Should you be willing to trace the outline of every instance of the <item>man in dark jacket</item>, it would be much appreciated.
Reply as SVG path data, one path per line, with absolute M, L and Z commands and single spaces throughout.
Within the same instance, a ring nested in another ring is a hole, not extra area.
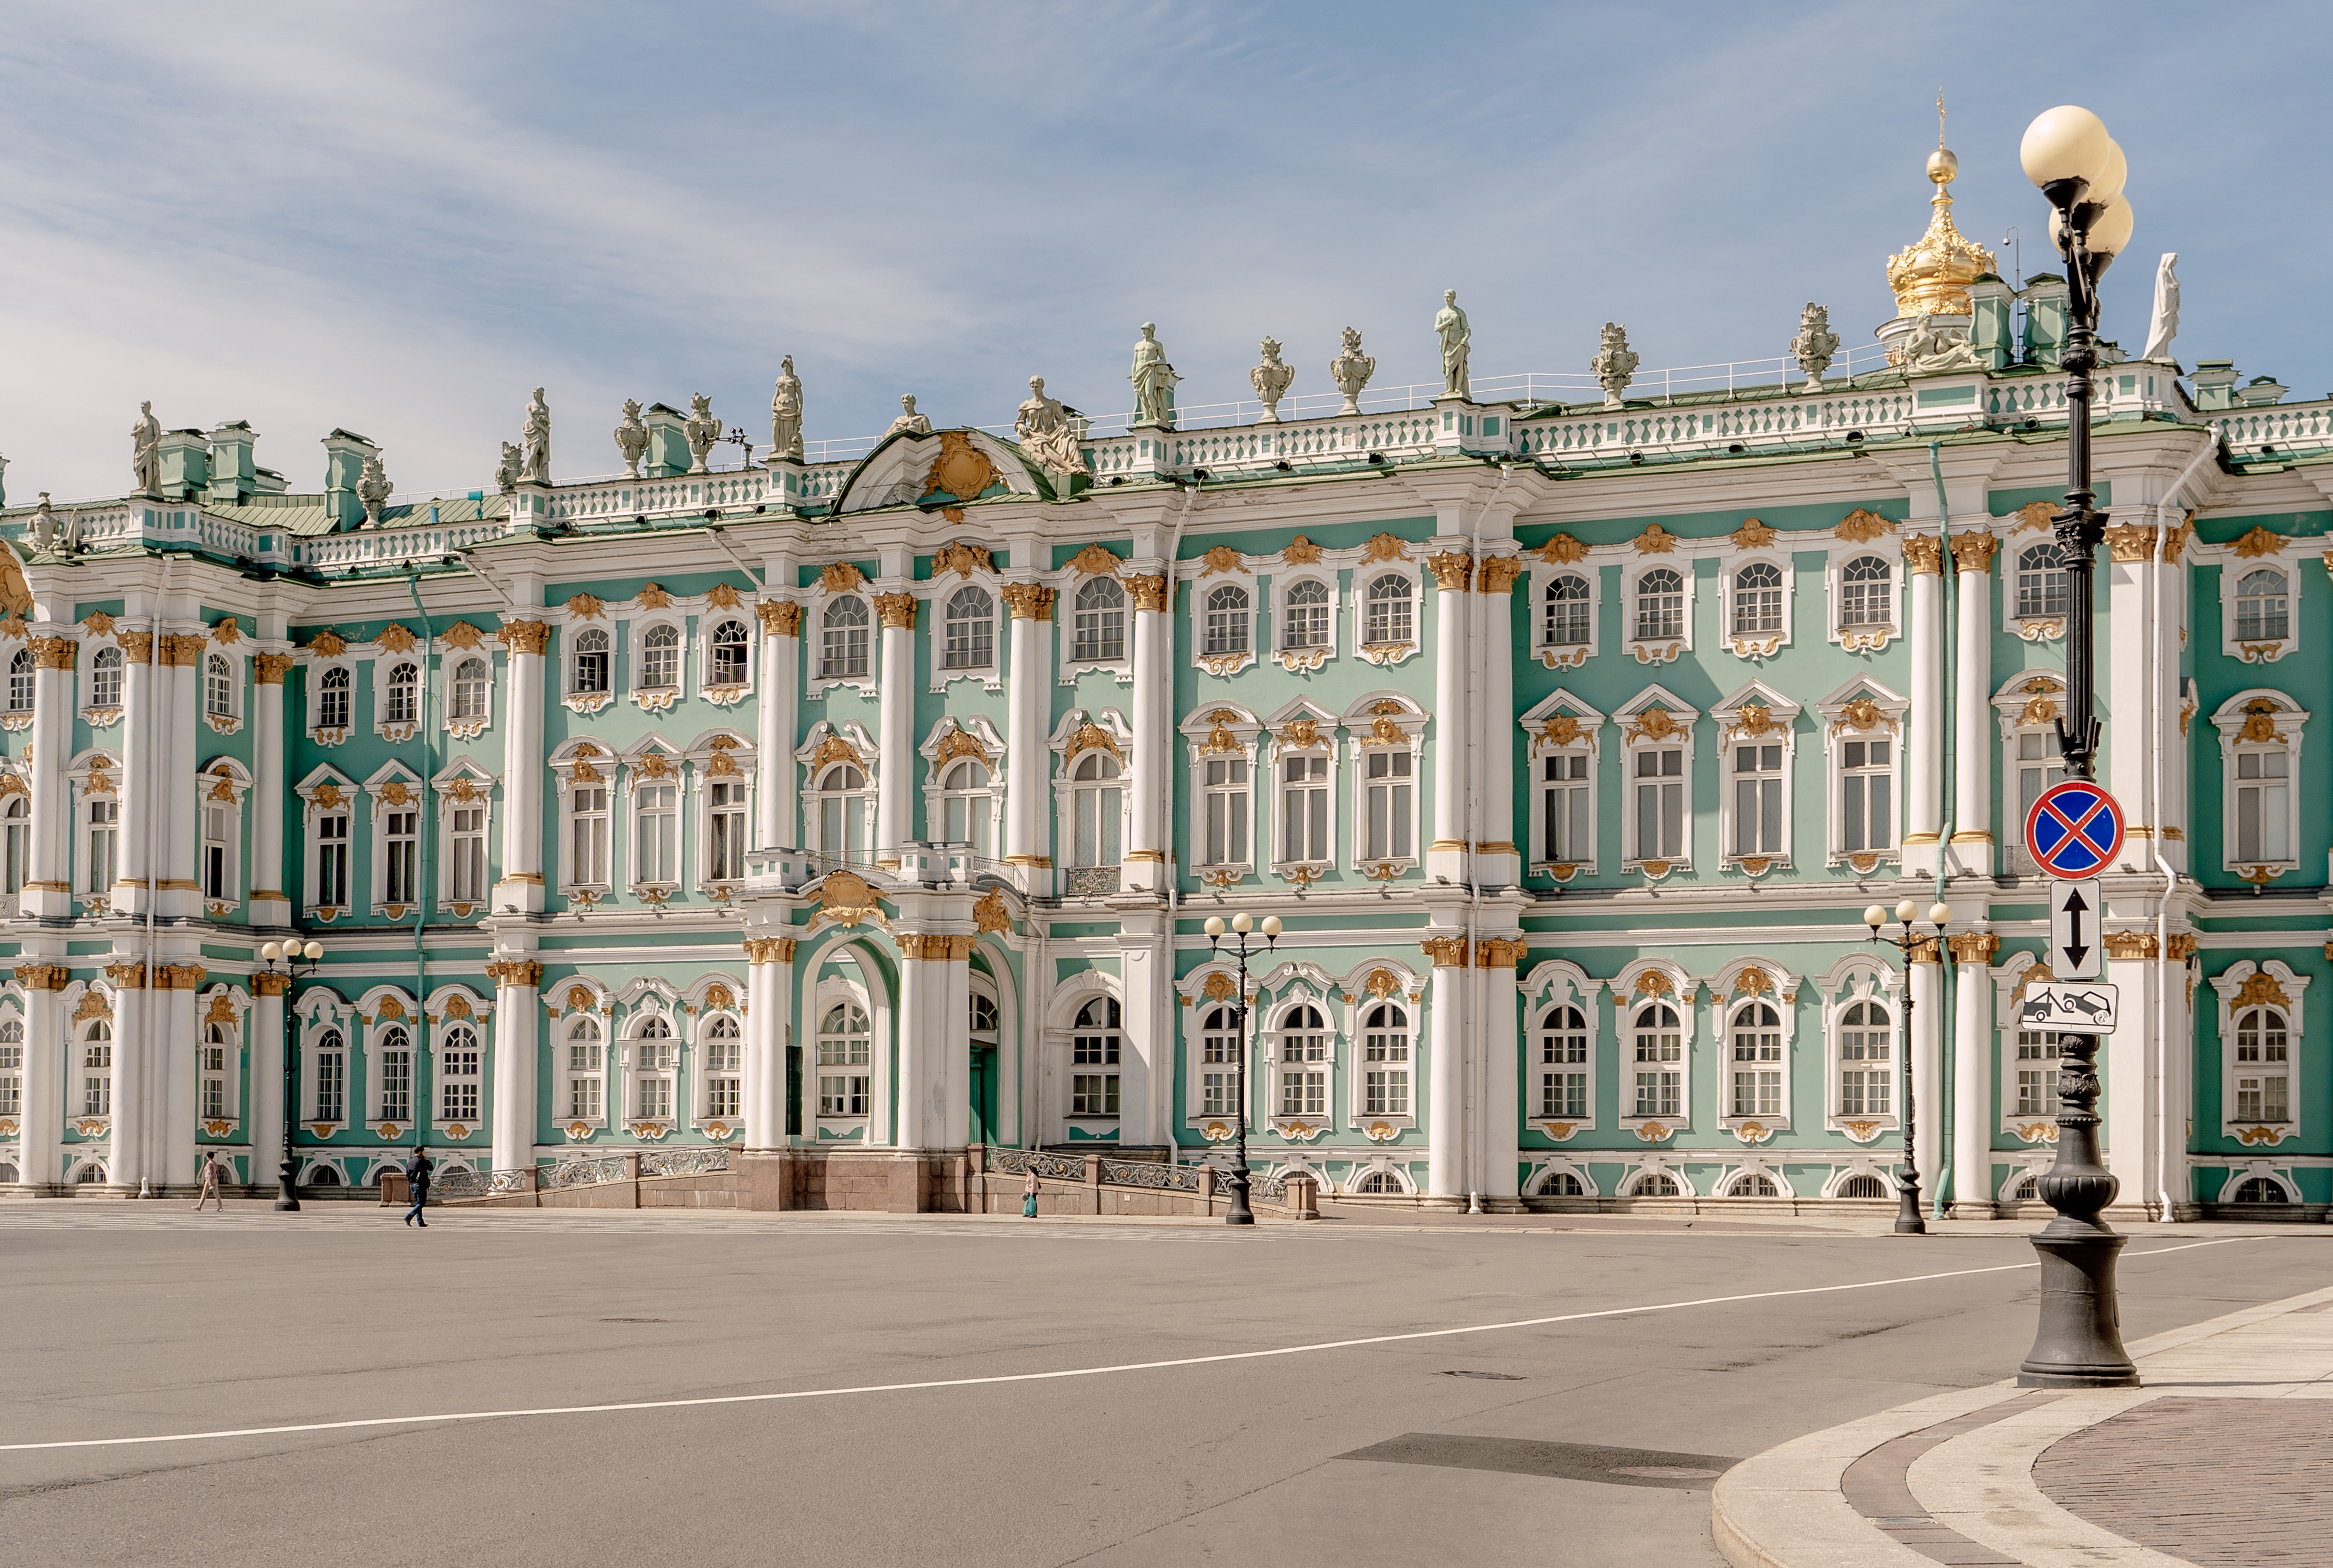
M 424 1151 L 417 1147 L 405 1167 L 413 1205 L 404 1217 L 408 1225 L 418 1224 L 426 1229 L 424 1211 L 432 1174 L 432 1165 Z

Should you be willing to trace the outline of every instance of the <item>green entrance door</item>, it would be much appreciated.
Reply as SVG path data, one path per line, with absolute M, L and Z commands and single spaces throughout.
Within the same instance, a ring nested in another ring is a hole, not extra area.
M 969 1141 L 974 1144 L 992 1144 L 995 1142 L 997 1109 L 997 1047 L 974 1043 L 970 1049 L 970 1118 Z

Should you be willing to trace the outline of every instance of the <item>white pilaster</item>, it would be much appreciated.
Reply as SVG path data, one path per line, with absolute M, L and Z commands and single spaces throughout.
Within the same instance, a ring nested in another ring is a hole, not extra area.
M 29 876 L 19 904 L 25 915 L 61 920 L 71 916 L 72 808 L 64 771 L 72 757 L 76 643 L 71 636 L 56 634 L 70 628 L 53 628 L 31 640 L 36 661 L 34 720 L 33 732 Z
M 490 1123 L 493 1129 L 493 1167 L 497 1170 L 532 1169 L 534 1163 L 539 1037 L 542 1025 L 540 1003 L 541 964 L 529 957 L 510 957 L 488 963 L 486 972 L 497 984 L 494 1025 L 494 1053 Z M 610 1107 L 610 1122 L 619 1120 L 619 1107 Z
M 1042 584 L 1006 583 L 1002 590 L 1011 610 L 1011 668 L 1008 674 L 1008 746 L 1005 859 L 1020 869 L 1024 889 L 1033 894 L 1050 894 L 1052 884 L 1049 824 L 1051 784 L 1046 740 L 1049 728 L 1055 590 Z
M 918 757 L 913 741 L 916 621 L 918 600 L 907 591 L 888 591 L 873 596 L 881 627 L 878 737 L 882 760 L 878 775 L 876 851 L 879 866 L 897 866 L 901 846 L 916 840 L 911 807 Z
M 1467 991 L 1474 978 L 1467 964 L 1466 940 L 1462 934 L 1428 940 L 1426 949 L 1434 962 L 1428 1003 L 1429 1026 L 1425 1043 L 1427 1056 L 1429 1162 L 1428 1196 L 1446 1199 L 1463 1197 L 1465 1190 L 1466 1067 L 1468 1056 Z
M 1988 932 L 1966 932 L 1951 939 L 1956 961 L 1954 1045 L 1954 1086 L 1953 1095 L 1951 1212 L 1966 1217 L 1992 1217 L 1992 1129 L 1995 1125 L 1993 1080 L 1993 1009 L 1995 991 L 1988 964 L 1996 942 Z M 1956 911 L 1956 923 L 1984 920 L 1987 912 L 1980 907 Z
M 16 1148 L 19 1182 L 35 1186 L 53 1185 L 61 1177 L 60 1150 L 68 1090 L 66 1026 L 59 994 L 68 980 L 63 966 L 35 962 L 17 966 L 16 974 L 27 990 L 22 1110 Z
M 1915 1146 L 1922 1183 L 1921 1201 L 1924 1215 L 1933 1209 L 1942 1162 L 1947 1102 L 1942 1092 L 1942 1009 L 1941 965 L 1934 961 L 1915 961 L 1909 965 L 1912 1008 L 1909 1085 L 1916 1097 Z
M 757 754 L 759 771 L 756 846 L 766 849 L 796 846 L 800 837 L 798 805 L 798 769 L 792 758 L 798 726 L 802 607 L 767 599 L 756 607 L 763 635 L 759 672 Z
M 1126 890 L 1164 893 L 1168 885 L 1171 804 L 1174 788 L 1174 751 L 1171 747 L 1172 628 L 1166 610 L 1170 580 L 1165 576 L 1131 575 L 1127 580 L 1133 603 L 1134 752 L 1129 787 L 1132 791 L 1128 846 L 1122 862 Z
M 1476 738 L 1480 747 L 1475 832 L 1476 875 L 1487 886 L 1516 886 L 1522 880 L 1522 857 L 1516 836 L 1524 829 L 1515 814 L 1513 754 L 1515 734 L 1512 670 L 1517 656 L 1512 621 L 1512 585 L 1522 570 L 1522 562 L 1513 556 L 1486 556 L 1478 568 L 1478 592 L 1471 597 L 1477 611 L 1478 627 L 1474 651 L 1474 691 L 1480 705 Z
M 156 897 L 165 917 L 198 918 L 204 913 L 197 872 L 199 846 L 199 804 L 193 782 L 197 771 L 197 729 L 200 722 L 200 674 L 208 643 L 204 636 L 187 632 L 166 636 L 163 661 L 165 682 L 158 693 L 167 703 L 159 716 L 167 748 L 158 750 L 158 780 L 157 847 L 161 856 Z M 267 779 L 265 787 L 282 792 L 287 780 Z M 187 1179 L 174 1171 L 168 1178 L 174 1182 Z
M 145 1155 L 145 1133 L 153 1111 L 146 1039 L 150 996 L 133 955 L 117 955 L 115 972 L 121 975 L 139 974 L 141 979 L 117 981 L 114 991 L 113 1047 L 110 1132 L 109 1174 L 110 1186 L 135 1191 L 141 1178 L 151 1176 Z
M 1518 933 L 1477 942 L 1482 1071 L 1482 1191 L 1487 1203 L 1513 1209 L 1520 1191 L 1520 1130 L 1519 997 L 1515 985 L 1516 966 L 1525 945 Z M 1485 600 L 1495 606 L 1507 602 L 1495 594 Z
M 500 634 L 506 648 L 506 713 L 504 798 L 503 870 L 494 892 L 494 905 L 539 913 L 544 907 L 542 839 L 544 653 L 550 629 L 542 620 L 507 617 Z M 530 1112 L 524 1144 L 530 1164 L 533 1135 Z M 507 1008 L 496 1016 L 497 1038 L 511 1018 Z M 501 1123 L 497 1111 L 496 1165 L 502 1167 Z M 527 1072 L 532 1079 L 532 1047 Z M 532 1038 L 532 1014 L 527 1019 Z
M 1911 625 L 1909 636 L 1911 664 L 1906 764 L 1908 816 L 1904 848 L 1904 870 L 1908 875 L 1930 876 L 1936 871 L 1942 821 L 1942 661 L 1944 629 L 1940 623 L 1941 569 L 1935 540 L 1929 539 L 1925 551 L 1915 551 L 1907 540 L 1906 560 L 1911 574 Z
M 158 966 L 158 975 L 167 988 L 152 993 L 156 1009 L 154 1039 L 162 1085 L 162 1114 L 154 1143 L 161 1160 L 154 1187 L 179 1190 L 197 1183 L 197 1002 L 203 968 L 198 964 Z
M 278 1170 L 283 1146 L 284 1080 L 283 1076 L 285 979 L 260 974 L 253 976 L 254 1005 L 250 1017 L 249 1109 L 246 1123 L 252 1152 L 248 1178 L 252 1186 L 265 1186 Z
M 2115 1030 L 2099 1040 L 2098 1066 L 2104 1088 L 2099 1108 L 2102 1162 L 2120 1182 L 2116 1207 L 2154 1207 L 2157 1201 L 2160 1164 L 2156 1118 L 2163 1114 L 2164 1098 L 2154 1044 L 2157 1023 L 2155 1001 L 2157 965 L 2139 956 L 2126 960 L 2110 957 L 2105 967 L 2105 979 L 2117 989 L 2117 1025 Z M 2183 1035 L 2174 1038 L 2167 1059 L 2177 1066 L 2194 1061 L 2194 1050 Z
M 1463 550 L 1452 550 L 1432 556 L 1427 563 L 1436 582 L 1435 663 L 1435 706 L 1432 740 L 1434 764 L 1433 837 L 1426 856 L 1426 875 L 1456 884 L 1467 878 L 1467 739 L 1469 666 L 1468 640 L 1474 561 Z
M 1991 703 L 1991 563 L 1994 541 L 1983 533 L 1965 533 L 1954 537 L 1957 622 L 1954 665 L 1954 827 L 1950 854 L 1960 874 L 1991 876 L 2001 859 L 1992 831 L 1992 800 L 1997 729 Z
M 160 664 L 163 639 L 143 633 L 118 634 L 124 657 L 120 745 L 122 786 L 117 877 L 111 890 L 112 910 L 124 916 L 142 916 L 149 907 L 166 856 L 157 844 L 168 831 L 165 816 L 170 798 L 167 789 L 168 734 L 158 722 L 158 687 L 162 712 L 168 712 L 168 670 Z
M 292 902 L 283 884 L 289 878 L 283 857 L 283 814 L 289 782 L 285 773 L 283 694 L 285 673 L 292 662 L 291 653 L 279 647 L 260 649 L 253 655 L 254 684 L 251 689 L 254 786 L 248 798 L 252 809 L 251 861 L 248 872 L 250 918 L 254 925 L 281 926 L 290 924 Z M 281 1019 L 279 1012 L 277 1042 L 272 1048 L 281 1055 Z M 280 1104 L 275 1114 L 280 1135 Z

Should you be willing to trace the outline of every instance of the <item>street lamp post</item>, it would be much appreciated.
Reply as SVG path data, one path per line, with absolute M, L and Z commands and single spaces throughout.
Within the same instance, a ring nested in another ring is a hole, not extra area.
M 2021 146 L 2021 162 L 2051 206 L 2050 234 L 2069 270 L 2069 319 L 2062 359 L 2069 415 L 2068 492 L 2053 527 L 2069 582 L 2068 670 L 2069 716 L 2058 722 L 2066 778 L 2094 780 L 2098 727 L 2095 719 L 2095 567 L 2107 517 L 2092 506 L 2090 414 L 2098 349 L 2098 280 L 2130 239 L 2135 216 L 2123 193 L 2127 159 L 2097 116 L 2076 106 L 2049 109 L 2028 127 Z M 2126 1242 L 2098 1218 L 2118 1191 L 2118 1182 L 2098 1160 L 2097 1036 L 2061 1031 L 2056 1155 L 2036 1189 L 2057 1217 L 2031 1239 L 2040 1257 L 2040 1322 L 2033 1349 L 2020 1369 L 2020 1385 L 2032 1387 L 2127 1387 L 2139 1384 L 2138 1373 L 2120 1342 L 2116 1287 L 2117 1257 Z
M 1915 949 L 1925 939 L 1917 935 L 1912 926 L 1920 913 L 1914 900 L 1901 900 L 1893 912 L 1900 928 L 1896 936 L 1882 939 L 1881 931 L 1888 917 L 1888 911 L 1877 903 L 1867 907 L 1863 916 L 1875 942 L 1885 940 L 1898 947 L 1903 958 L 1905 973 L 1904 1041 L 1900 1062 L 1904 1089 L 1904 1173 L 1898 1183 L 1899 1206 L 1893 1229 L 1898 1235 L 1926 1235 L 1920 1202 L 1920 1181 L 1915 1152 L 1916 1104 L 1912 1063 L 1912 1025 L 1915 1003 L 1911 977 Z M 1947 923 L 1953 915 L 1949 905 L 1940 902 L 1929 906 L 1925 917 L 1935 928 L 1940 964 Z
M 283 1153 L 279 1174 L 279 1193 L 274 1208 L 278 1211 L 297 1212 L 301 1207 L 296 1192 L 296 1166 L 293 1137 L 296 1122 L 296 1021 L 289 982 L 303 972 L 311 972 L 324 953 L 322 942 L 292 941 L 281 943 L 268 942 L 258 950 L 267 973 L 283 975 L 287 981 L 283 996 L 284 1014 Z
M 1237 938 L 1237 945 L 1229 951 L 1238 965 L 1238 993 L 1234 1009 L 1235 1026 L 1240 1042 L 1236 1078 L 1237 1105 L 1235 1158 L 1230 1183 L 1232 1194 L 1225 1222 L 1232 1225 L 1253 1225 L 1254 1218 L 1250 1203 L 1251 1175 L 1247 1159 L 1248 1088 L 1247 1078 L 1249 992 L 1249 960 L 1274 948 L 1282 925 L 1278 917 L 1268 915 L 1259 923 L 1244 912 L 1234 915 L 1228 928 Z M 1221 952 L 1227 923 L 1219 916 L 1210 916 L 1203 924 L 1214 952 Z M 1260 933 L 1264 940 L 1260 944 L 1251 941 L 1251 932 Z

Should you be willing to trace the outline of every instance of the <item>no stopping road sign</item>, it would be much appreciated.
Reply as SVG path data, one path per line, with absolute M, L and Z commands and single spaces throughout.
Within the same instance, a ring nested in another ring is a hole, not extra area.
M 2101 787 L 2090 780 L 2069 779 L 2045 790 L 2029 812 L 2024 827 L 2027 850 L 2040 868 L 2052 876 L 2071 880 L 2089 879 L 2110 866 L 2125 840 L 2125 817 L 2119 804 Z

